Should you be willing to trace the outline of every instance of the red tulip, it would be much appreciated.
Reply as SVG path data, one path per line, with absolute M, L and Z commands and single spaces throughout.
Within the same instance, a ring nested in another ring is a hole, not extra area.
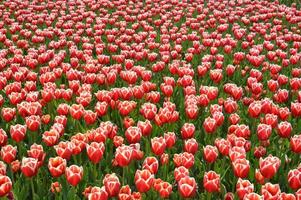
M 217 174 L 217 173 L 213 171 L 208 171 L 210 172 L 205 172 L 203 181 L 203 185 L 206 191 L 211 192 L 209 193 L 215 192 L 219 192 L 220 190 L 220 175 Z
M 107 200 L 109 198 L 104 186 L 100 188 L 100 187 L 95 186 L 93 187 L 92 187 L 88 195 L 88 200 L 96 200 L 100 199 L 103 200 Z
M 131 187 L 130 189 L 129 185 L 125 185 L 124 187 L 123 185 L 119 191 L 118 198 L 120 200 L 131 200 Z
M 197 152 L 198 148 L 198 142 L 193 138 L 189 139 L 184 141 L 184 151 L 189 152 L 187 153 L 195 154 Z
M 135 174 L 135 183 L 136 187 L 139 192 L 144 193 L 150 190 L 152 186 L 154 180 L 154 176 L 150 171 L 145 169 L 146 170 L 137 170 Z
M 50 158 L 48 162 L 48 168 L 50 172 L 53 177 L 58 177 L 65 173 L 65 171 L 67 164 L 66 160 L 60 157 L 56 157 L 54 158 Z
M 17 147 L 14 147 L 10 145 L 5 145 L 7 146 L 3 146 L 1 149 L 1 156 L 2 160 L 9 164 L 15 160 L 16 159 L 17 151 Z
M 244 179 L 239 178 L 236 185 L 236 191 L 239 198 L 240 199 L 245 199 L 245 196 L 248 194 L 252 193 L 254 190 L 254 185 L 252 184 L 247 180 L 242 180 Z
M 191 123 L 186 123 L 182 126 L 181 131 L 181 135 L 183 139 L 188 139 L 193 137 L 194 135 L 195 130 L 195 126 Z
M 290 136 L 292 129 L 291 123 L 290 123 L 286 121 L 283 121 L 279 123 L 277 128 L 278 134 L 279 136 L 283 138 L 287 138 L 290 137 Z
M 178 190 L 180 194 L 183 198 L 190 198 L 194 196 L 196 192 L 197 185 L 195 179 L 192 177 L 187 176 L 182 178 L 178 181 Z
M 269 156 L 263 159 L 264 158 L 260 158 L 259 163 L 260 171 L 265 178 L 269 179 L 273 177 L 277 172 L 280 166 L 281 162 L 281 160 L 277 157 L 270 155 Z
M 166 143 L 164 138 L 162 137 L 155 137 L 151 139 L 151 147 L 154 154 L 158 155 L 162 155 L 164 152 L 166 147 Z
M 88 157 L 90 161 L 91 161 L 95 164 L 99 162 L 102 158 L 105 148 L 104 144 L 101 142 L 102 143 L 93 142 L 90 144 L 86 144 L 86 148 Z
M 25 137 L 26 131 L 27 129 L 25 125 L 18 124 L 16 125 L 11 125 L 10 128 L 10 132 L 12 139 L 16 141 L 17 142 L 18 142 L 22 141 Z
M 125 132 L 125 136 L 126 138 L 129 142 L 130 143 L 139 143 L 142 135 L 141 130 L 137 127 L 131 126 L 133 127 L 129 127 Z
M 120 184 L 119 179 L 116 175 L 116 174 L 112 173 L 114 174 L 106 174 L 106 175 L 103 180 L 103 183 L 105 187 L 105 189 L 110 197 L 113 197 L 118 195 L 120 188 Z
M 247 177 L 249 173 L 250 167 L 249 161 L 245 159 L 237 159 L 232 162 L 232 164 L 233 170 L 236 177 L 242 178 L 246 178 Z
M 0 175 L 0 197 L 3 197 L 7 195 L 12 189 L 12 184 L 11 180 L 8 176 Z
M 176 141 L 176 136 L 174 132 L 166 132 L 168 133 L 164 133 L 164 137 L 167 149 L 168 148 L 169 148 L 173 147 Z
M 22 173 L 27 177 L 32 177 L 36 175 L 38 171 L 38 159 L 34 158 L 27 157 L 23 157 L 21 167 Z
M 215 119 L 210 117 L 208 117 L 208 119 L 207 117 L 203 123 L 203 128 L 204 128 L 206 133 L 211 134 L 215 132 L 217 125 L 217 123 Z
M 76 186 L 81 180 L 83 176 L 83 167 L 80 167 L 76 165 L 71 165 L 71 166 L 66 168 L 65 172 L 66 178 L 69 184 L 73 186 Z
M 272 132 L 272 127 L 270 125 L 264 124 L 259 124 L 257 127 L 257 136 L 259 140 L 265 140 L 269 139 L 270 136 Z
M 210 163 L 216 162 L 214 161 L 217 159 L 218 155 L 218 149 L 214 146 L 208 145 L 204 147 L 203 150 L 203 156 L 206 161 Z
M 69 160 L 72 154 L 73 148 L 73 143 L 69 142 L 63 142 L 63 141 L 58 144 L 59 145 L 54 146 L 54 148 L 56 151 L 57 155 L 67 160 Z
M 133 156 L 132 157 L 133 153 L 133 149 L 131 147 L 124 145 L 119 146 L 116 150 L 115 155 L 115 159 L 117 162 L 119 166 L 123 167 L 128 166 L 131 161 Z
M 266 183 L 266 184 L 262 186 L 261 191 L 261 193 L 264 198 L 264 199 L 273 200 L 278 200 L 279 195 L 280 197 L 281 191 L 279 185 L 277 184 Z
M 295 135 L 291 137 L 290 140 L 290 147 L 293 152 L 296 153 L 300 154 L 301 152 L 301 135 Z
M 297 168 L 299 169 L 293 169 L 288 172 L 288 182 L 290 187 L 295 190 L 301 188 L 301 169 Z

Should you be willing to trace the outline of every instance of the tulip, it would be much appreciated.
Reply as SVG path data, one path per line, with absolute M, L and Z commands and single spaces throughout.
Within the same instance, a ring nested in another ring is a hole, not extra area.
M 9 164 L 13 162 L 16 158 L 17 151 L 17 147 L 14 147 L 10 145 L 5 145 L 7 146 L 3 146 L 1 149 L 1 156 L 2 160 Z
M 116 175 L 116 174 L 112 173 L 114 174 L 106 174 L 103 180 L 103 183 L 105 187 L 105 189 L 107 192 L 110 198 L 111 197 L 117 196 L 120 190 L 120 184 L 119 179 Z
M 279 168 L 281 163 L 280 159 L 271 155 L 269 155 L 269 156 L 263 159 L 264 158 L 260 158 L 259 163 L 260 171 L 263 176 L 268 179 L 272 178 L 275 175 Z
M 274 199 L 277 200 L 281 193 L 281 191 L 279 185 L 277 184 L 266 183 L 266 184 L 262 186 L 261 191 L 261 193 L 265 200 L 266 199 L 272 199 L 270 200 Z
M 29 157 L 23 157 L 21 166 L 21 170 L 23 174 L 27 177 L 32 177 L 36 175 L 38 171 L 38 159 Z
M 18 142 L 22 141 L 25 137 L 26 131 L 27 129 L 25 125 L 22 125 L 19 124 L 15 125 L 11 125 L 10 128 L 10 132 L 12 139 L 16 141 L 17 142 Z
M 157 155 L 162 155 L 164 152 L 166 147 L 166 143 L 164 138 L 162 137 L 155 137 L 151 139 L 151 146 L 153 153 L 155 153 Z
M 240 179 L 242 178 L 239 178 L 236 185 L 236 191 L 239 198 L 240 199 L 245 199 L 245 196 L 248 194 L 252 193 L 254 190 L 254 185 L 249 182 L 251 181 Z
M 248 175 L 250 168 L 249 161 L 245 159 L 237 159 L 232 162 L 232 164 L 233 170 L 236 177 L 242 178 L 246 178 Z
M 12 184 L 11 180 L 8 176 L 0 175 L 0 197 L 3 197 L 7 195 L 12 189 Z
M 125 185 L 124 187 L 123 185 L 119 191 L 118 198 L 120 200 L 131 200 L 131 187 L 130 189 L 129 185 Z
M 149 170 L 143 169 L 145 170 L 137 170 L 135 174 L 135 183 L 136 187 L 139 192 L 144 193 L 150 190 L 152 186 L 154 180 L 154 176 Z
M 187 176 L 182 178 L 181 178 L 178 183 L 178 190 L 180 194 L 183 198 L 190 198 L 194 196 L 196 192 L 196 189 L 197 185 L 195 179 L 192 177 Z
M 60 157 L 56 157 L 54 158 L 50 158 L 48 162 L 48 168 L 50 172 L 53 177 L 58 177 L 65 173 L 65 171 L 67 164 L 66 160 Z
M 217 173 L 213 171 L 208 171 L 210 172 L 205 172 L 203 181 L 203 185 L 206 191 L 211 192 L 209 193 L 215 192 L 219 192 L 220 190 L 220 175 L 217 174 Z
M 214 161 L 217 159 L 218 155 L 218 151 L 216 147 L 209 145 L 208 145 L 204 147 L 203 152 L 203 156 L 206 161 L 210 163 L 216 162 Z
M 66 178 L 69 184 L 73 186 L 76 186 L 81 180 L 83 176 L 83 167 L 80 167 L 76 165 L 71 165 L 71 166 L 66 168 L 65 173 Z
M 91 161 L 95 164 L 99 162 L 101 160 L 105 150 L 105 147 L 103 143 L 92 142 L 91 144 L 86 144 L 86 148 L 88 157 L 90 161 Z
M 182 126 L 181 131 L 181 135 L 183 139 L 188 139 L 193 137 L 195 132 L 195 126 L 191 123 L 186 123 Z

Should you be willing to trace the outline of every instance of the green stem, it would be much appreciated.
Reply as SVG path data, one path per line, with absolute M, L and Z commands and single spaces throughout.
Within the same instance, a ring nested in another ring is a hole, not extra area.
M 33 178 L 30 179 L 31 185 L 32 195 L 32 199 L 35 199 L 35 194 L 34 185 Z

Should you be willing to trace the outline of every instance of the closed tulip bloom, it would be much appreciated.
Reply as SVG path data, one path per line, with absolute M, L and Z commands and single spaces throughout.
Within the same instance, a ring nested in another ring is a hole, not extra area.
M 257 127 L 257 136 L 259 140 L 265 140 L 269 139 L 270 136 L 272 132 L 272 127 L 270 125 L 264 124 L 259 124 Z
M 211 192 L 209 193 L 215 192 L 219 192 L 220 190 L 220 175 L 213 171 L 208 171 L 210 172 L 205 172 L 203 181 L 203 185 L 206 191 Z
M 232 162 L 232 166 L 235 176 L 241 178 L 245 178 L 247 177 L 249 173 L 250 167 L 249 161 L 245 159 L 237 159 Z
M 27 154 L 29 157 L 36 158 L 38 161 L 39 167 L 43 164 L 46 154 L 43 149 L 43 146 L 42 145 L 38 145 L 35 143 L 34 143 L 27 152 Z
M 86 123 L 86 124 L 90 125 L 94 123 L 96 121 L 97 117 L 97 113 L 90 110 L 85 110 L 83 114 L 83 118 Z
M 37 131 L 39 128 L 41 124 L 41 120 L 40 116 L 34 115 L 30 115 L 32 116 L 29 116 L 25 118 L 25 122 L 27 127 L 30 131 Z
M 115 173 L 111 174 L 106 174 L 103 180 L 103 183 L 105 187 L 105 189 L 107 192 L 109 196 L 110 197 L 114 197 L 118 195 L 120 188 L 120 184 L 119 179 L 116 175 Z
M 38 171 L 38 159 L 29 157 L 23 157 L 21 166 L 21 170 L 23 174 L 27 177 L 32 177 L 36 175 Z
M 146 169 L 150 171 L 152 174 L 156 174 L 159 168 L 159 164 L 158 160 L 154 157 L 147 157 L 144 161 L 142 165 L 142 169 Z
M 18 142 L 22 141 L 25 137 L 25 136 L 27 129 L 25 125 L 17 124 L 15 125 L 11 125 L 10 128 L 10 132 L 11 136 L 14 141 Z
M 129 185 L 124 185 L 126 186 L 122 186 L 120 190 L 119 189 L 118 200 L 131 200 L 131 187 L 130 189 Z
M 203 125 L 203 127 L 206 133 L 210 134 L 214 133 L 217 127 L 217 123 L 215 119 L 210 117 L 208 117 L 204 120 Z
M 60 135 L 56 130 L 52 130 L 48 131 L 45 131 L 42 136 L 43 141 L 46 145 L 50 147 L 55 145 L 59 141 Z
M 150 121 L 148 120 L 143 121 L 145 122 L 139 121 L 138 121 L 137 125 L 139 129 L 140 129 L 143 136 L 147 136 L 151 134 L 152 130 L 152 125 Z
M 162 155 L 164 152 L 166 147 L 166 143 L 164 138 L 162 137 L 155 137 L 151 139 L 151 147 L 154 154 L 158 155 Z
M 12 145 L 6 145 L 1 148 L 1 157 L 3 161 L 9 164 L 15 160 L 16 159 L 17 151 L 17 147 L 13 147 Z
M 51 188 L 50 189 L 52 193 L 60 193 L 62 189 L 62 187 L 60 183 L 58 182 L 55 182 L 51 183 Z
M 278 199 L 276 200 L 296 200 L 296 198 L 294 194 L 291 194 L 282 192 L 278 197 Z
M 90 144 L 86 144 L 86 149 L 89 160 L 93 162 L 95 164 L 97 163 L 102 159 L 104 151 L 105 151 L 105 147 L 103 143 L 102 142 L 98 143 L 97 142 L 93 142 Z
M 132 159 L 133 155 L 133 149 L 130 147 L 126 145 L 122 145 L 118 147 L 115 152 L 115 160 L 118 164 L 119 166 L 123 167 L 128 166 Z
M 154 175 L 148 170 L 144 169 L 145 170 L 137 170 L 135 174 L 135 183 L 136 187 L 139 192 L 144 193 L 150 190 L 153 184 L 154 179 Z
M 131 200 L 142 200 L 142 196 L 140 192 L 133 192 L 131 196 Z
M 178 190 L 180 194 L 183 198 L 190 198 L 194 196 L 196 192 L 196 189 L 197 185 L 195 179 L 192 177 L 187 176 L 182 178 L 178 181 Z
M 125 136 L 129 143 L 136 143 L 140 142 L 141 137 L 142 135 L 141 130 L 137 127 L 131 126 L 133 127 L 129 127 L 125 132 Z
M 204 147 L 203 152 L 203 156 L 206 161 L 210 163 L 216 162 L 214 161 L 217 159 L 218 155 L 218 151 L 216 147 L 214 146 L 208 145 Z
M 290 147 L 293 152 L 296 153 L 300 154 L 301 152 L 301 135 L 295 135 L 291 137 L 290 140 Z
M 50 174 L 54 177 L 58 177 L 65 173 L 65 171 L 67 164 L 66 160 L 58 156 L 59 157 L 50 158 L 48 162 L 48 168 L 50 172 Z
M 66 168 L 65 173 L 66 178 L 69 184 L 73 186 L 76 186 L 81 180 L 83 176 L 83 167 L 80 167 L 76 165 L 71 165 L 71 166 Z
M 256 193 L 253 192 L 251 193 L 246 194 L 244 198 L 242 199 L 245 200 L 264 200 L 263 196 L 260 195 Z
M 16 109 L 14 108 L 10 108 L 6 107 L 8 108 L 2 108 L 1 112 L 2 118 L 5 120 L 3 121 L 9 122 L 15 118 L 16 113 Z
M 161 198 L 168 198 L 170 195 L 172 191 L 172 185 L 170 183 L 166 182 L 163 182 L 159 184 L 159 186 L 158 191 Z
M 15 173 L 19 171 L 21 167 L 21 164 L 19 160 L 14 160 L 16 161 L 11 162 L 10 166 L 11 165 L 12 172 Z
M 174 173 L 174 177 L 177 182 L 181 180 L 181 178 L 188 176 L 189 176 L 189 170 L 183 166 L 181 166 L 176 168 L 175 167 Z
M 7 144 L 7 136 L 6 132 L 2 129 L 0 127 L 0 146 L 3 146 Z
M 198 142 L 193 138 L 189 139 L 184 141 L 184 151 L 189 152 L 187 153 L 195 154 L 198 150 Z
M 100 187 L 95 186 L 93 187 L 92 187 L 89 194 L 88 193 L 88 198 L 86 199 L 91 200 L 107 200 L 109 197 L 107 192 L 106 191 L 104 186 L 100 188 Z
M 186 152 L 179 154 L 174 154 L 174 156 L 173 160 L 176 167 L 183 166 L 188 169 L 190 169 L 194 164 L 195 158 L 194 160 L 194 155 L 190 153 Z
M 293 169 L 288 172 L 288 181 L 290 188 L 291 188 L 295 190 L 301 188 L 301 168 L 297 168 L 299 169 Z
M 183 139 L 188 139 L 193 137 L 195 132 L 195 128 L 194 124 L 190 123 L 186 123 L 182 126 L 181 131 L 181 135 Z
M 281 162 L 281 160 L 277 157 L 270 155 L 269 156 L 263 159 L 264 158 L 260 158 L 259 163 L 259 165 L 260 171 L 265 178 L 269 179 L 273 177 L 277 172 L 280 166 Z
M 267 183 L 261 187 L 261 193 L 264 198 L 264 199 L 271 200 L 278 200 L 278 196 L 279 197 L 281 193 L 280 186 L 277 184 Z
M 57 155 L 67 160 L 69 160 L 71 157 L 73 150 L 73 143 L 66 141 L 68 142 L 61 141 L 58 145 L 54 146 L 55 152 L 56 150 Z
M 229 192 L 225 194 L 224 199 L 225 200 L 234 200 L 234 194 L 231 192 Z
M 8 176 L 0 175 L 0 197 L 3 197 L 7 195 L 12 189 L 12 184 L 11 180 Z
M 176 136 L 174 132 L 166 132 L 165 134 L 164 132 L 164 137 L 167 149 L 168 148 L 169 148 L 173 147 L 176 142 Z
M 236 192 L 239 198 L 239 199 L 243 200 L 246 195 L 253 192 L 254 190 L 254 185 L 249 182 L 251 181 L 247 180 L 244 180 L 240 178 L 239 178 L 236 185 Z
M 255 172 L 255 176 L 256 182 L 262 185 L 265 183 L 265 178 L 261 173 L 259 169 L 256 169 Z
M 286 121 L 283 121 L 279 123 L 277 128 L 277 132 L 280 137 L 285 138 L 291 137 L 290 136 L 292 129 L 291 123 L 290 123 Z

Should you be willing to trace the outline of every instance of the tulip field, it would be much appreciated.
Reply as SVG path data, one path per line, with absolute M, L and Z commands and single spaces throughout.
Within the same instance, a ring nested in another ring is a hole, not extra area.
M 76 200 L 80 199 L 97 200 L 155 200 L 160 199 L 183 200 L 301 200 L 301 12 L 299 0 L 70 0 L 7 0 L 0 3 L 0 199 L 19 200 Z

